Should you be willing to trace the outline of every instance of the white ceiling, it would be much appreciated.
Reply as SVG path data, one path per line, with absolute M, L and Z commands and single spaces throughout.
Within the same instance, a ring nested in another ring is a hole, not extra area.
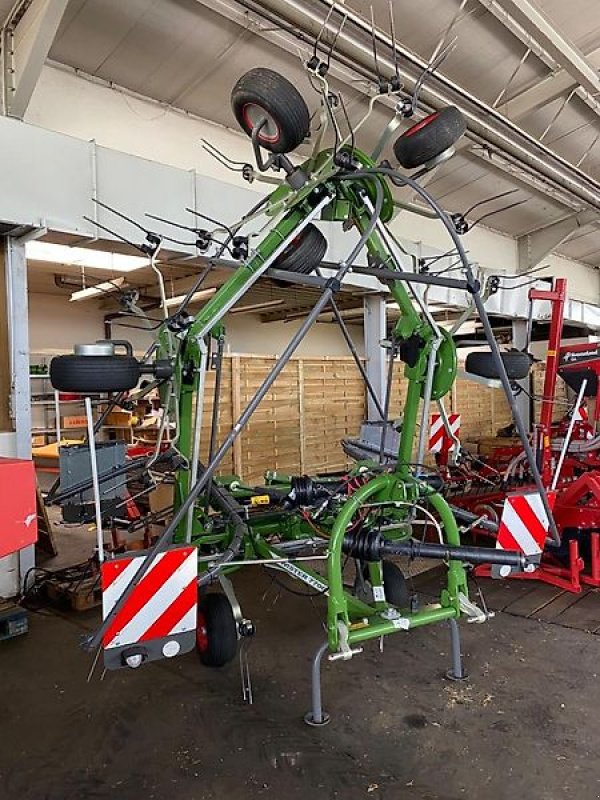
M 281 48 L 258 35 L 252 27 L 238 25 L 199 0 L 71 0 L 51 51 L 51 59 L 200 116 L 235 128 L 236 124 L 229 106 L 229 92 L 239 76 L 252 66 L 268 66 L 283 73 L 296 84 L 313 109 L 318 99 L 310 87 L 297 50 Z M 498 111 L 502 112 L 506 102 L 548 77 L 552 70 L 533 53 L 518 67 L 527 46 L 485 7 L 483 0 L 469 0 L 457 19 L 460 0 L 397 0 L 396 36 L 406 47 L 427 61 L 452 23 L 451 37 L 457 37 L 456 45 L 441 68 L 442 73 L 491 106 L 505 89 Z M 520 191 L 495 207 L 518 200 L 527 201 L 516 208 L 487 219 L 484 224 L 517 237 L 571 214 L 569 207 L 490 165 L 466 147 L 431 177 L 428 186 L 450 211 L 462 210 L 497 193 L 516 188 Z M 570 89 L 545 106 L 521 117 L 517 123 L 537 138 L 550 126 L 543 140 L 546 145 L 593 178 L 600 180 L 600 118 L 579 96 L 569 97 Z M 591 64 L 600 66 L 600 8 L 599 0 L 538 0 L 534 4 L 572 44 L 590 56 Z M 600 266 L 600 229 L 588 228 L 559 248 L 565 255 Z M 359 117 L 365 101 L 365 83 L 333 84 L 342 90 L 353 119 Z M 364 150 L 372 146 L 390 115 L 380 112 L 374 117 L 361 143 Z M 388 26 L 388 0 L 372 0 L 377 24 L 381 29 Z M 371 0 L 347 0 L 346 5 L 369 18 Z M 0 10 L 10 4 L 0 1 Z

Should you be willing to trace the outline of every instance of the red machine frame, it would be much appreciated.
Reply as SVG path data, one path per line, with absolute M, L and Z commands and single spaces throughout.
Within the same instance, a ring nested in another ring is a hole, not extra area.
M 561 345 L 566 297 L 566 279 L 554 279 L 552 290 L 531 289 L 529 293 L 530 304 L 537 300 L 550 301 L 552 309 L 543 393 L 539 420 L 533 431 L 536 452 L 544 486 L 550 489 L 557 466 L 552 440 L 567 433 L 567 420 L 553 422 L 557 378 L 559 373 L 572 388 L 579 388 L 584 377 L 588 381 L 585 397 L 593 400 L 594 409 L 590 422 L 582 420 L 575 423 L 556 489 L 554 516 L 562 541 L 561 551 L 554 551 L 547 545 L 539 568 L 533 573 L 515 572 L 509 577 L 524 580 L 538 580 L 572 592 L 581 592 L 583 584 L 600 588 L 600 445 L 588 453 L 575 453 L 571 443 L 584 441 L 595 433 L 600 416 L 598 397 L 600 385 L 600 345 L 586 344 Z M 486 475 L 495 474 L 520 453 L 520 447 L 498 448 L 486 458 L 482 472 L 472 474 L 474 484 L 483 490 L 461 495 L 452 495 L 452 503 L 478 514 L 494 517 L 508 495 L 516 489 L 536 489 L 525 480 L 518 487 L 499 484 L 486 492 L 483 487 Z M 489 576 L 492 570 L 487 564 L 476 568 L 475 575 Z M 475 529 L 475 535 L 490 535 L 479 529 Z M 460 479 L 464 483 L 464 470 Z

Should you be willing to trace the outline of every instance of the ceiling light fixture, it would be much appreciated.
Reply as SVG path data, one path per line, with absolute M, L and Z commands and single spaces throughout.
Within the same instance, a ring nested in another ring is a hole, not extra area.
M 217 289 L 215 286 L 211 288 L 205 289 L 194 293 L 190 299 L 189 303 L 192 304 L 205 300 L 211 297 L 216 293 Z M 167 308 L 178 306 L 186 299 L 186 295 L 182 294 L 174 297 L 168 298 L 165 304 Z
M 116 272 L 128 272 L 148 266 L 148 259 L 143 257 L 126 255 L 107 251 L 75 247 L 34 240 L 26 243 L 26 256 L 28 260 L 41 261 L 69 266 L 75 266 L 93 269 L 101 269 Z
M 70 299 L 71 302 L 94 298 L 117 291 L 122 287 L 125 282 L 125 277 L 118 277 L 118 278 L 86 288 L 81 289 L 72 293 Z
M 284 302 L 283 298 L 275 300 L 235 307 L 228 313 L 235 314 L 258 312 L 269 309 L 273 307 L 282 305 Z

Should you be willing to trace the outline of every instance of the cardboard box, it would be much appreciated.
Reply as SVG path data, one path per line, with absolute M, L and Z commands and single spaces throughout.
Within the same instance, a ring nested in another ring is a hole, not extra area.
M 73 415 L 69 416 L 64 416 L 62 422 L 62 428 L 66 429 L 73 428 L 83 428 L 87 427 L 87 419 L 85 415 Z
M 107 416 L 104 424 L 107 426 L 124 427 L 131 427 L 134 423 L 134 418 L 131 412 L 120 410 L 110 412 Z

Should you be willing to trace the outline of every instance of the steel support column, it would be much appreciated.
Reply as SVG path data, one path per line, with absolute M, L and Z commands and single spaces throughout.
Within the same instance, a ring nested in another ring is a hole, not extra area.
M 384 296 L 369 295 L 364 298 L 364 340 L 366 360 L 366 370 L 368 378 L 382 406 L 385 396 L 387 369 L 386 371 L 386 351 L 380 344 L 386 337 L 386 304 Z M 368 421 L 379 421 L 381 417 L 372 398 L 368 395 L 367 416 Z
M 11 383 L 10 411 L 16 436 L 16 454 L 18 458 L 31 459 L 31 410 L 28 314 L 27 265 L 25 250 L 25 241 L 31 236 L 25 236 L 20 238 L 7 237 L 5 241 L 5 268 Z M 19 568 L 21 581 L 35 563 L 34 546 L 19 551 Z

